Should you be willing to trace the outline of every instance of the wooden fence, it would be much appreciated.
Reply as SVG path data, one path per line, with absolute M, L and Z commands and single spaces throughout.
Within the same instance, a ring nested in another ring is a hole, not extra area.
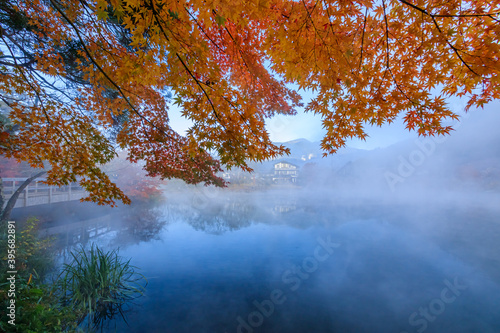
M 76 183 L 59 187 L 55 186 L 49 186 L 43 183 L 42 184 L 43 179 L 35 179 L 29 184 L 19 196 L 14 208 L 27 207 L 37 205 L 48 204 L 60 202 L 78 200 L 86 195 L 86 192 Z M 5 199 L 6 203 L 19 186 L 22 185 L 26 178 L 3 178 L 3 188 Z

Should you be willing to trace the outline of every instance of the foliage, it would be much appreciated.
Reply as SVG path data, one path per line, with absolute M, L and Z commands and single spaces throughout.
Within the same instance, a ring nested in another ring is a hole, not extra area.
M 119 155 L 103 167 L 103 169 L 113 182 L 115 182 L 125 194 L 135 202 L 139 203 L 143 202 L 159 200 L 161 197 L 161 192 L 160 187 L 164 181 L 162 181 L 156 177 L 147 177 L 146 172 L 142 169 L 138 163 L 132 163 L 124 158 L 124 154 L 117 154 Z
M 82 248 L 71 253 L 75 261 L 65 265 L 59 277 L 53 285 L 43 284 L 43 274 L 47 273 L 52 267 L 52 261 L 47 251 L 50 244 L 50 239 L 41 240 L 37 236 L 36 219 L 30 218 L 22 229 L 16 233 L 16 327 L 8 325 L 7 313 L 2 311 L 0 330 L 8 332 L 62 332 L 79 330 L 78 324 L 86 319 L 96 327 L 104 320 L 122 312 L 126 302 L 131 300 L 142 294 L 144 287 L 140 283 L 145 280 L 143 276 L 135 272 L 135 267 L 117 255 L 117 250 L 106 252 L 93 245 L 88 252 Z M 0 287 L 0 299 L 2 308 L 6 308 L 9 301 L 8 293 L 9 283 L 5 282 L 7 277 L 6 258 L 2 258 L 2 273 Z M 0 243 L 2 253 L 6 253 L 7 236 L 5 223 L 2 227 Z
M 407 127 L 424 135 L 443 135 L 451 131 L 445 120 L 458 118 L 447 106 L 445 99 L 451 96 L 468 97 L 468 107 L 481 105 L 500 97 L 500 47 L 499 0 L 450 0 L 445 2 L 433 0 L 302 0 L 236 1 L 162 0 L 101 0 L 87 1 L 65 0 L 6 0 L 0 3 L 0 97 L 11 109 L 9 119 L 19 130 L 1 133 L 0 153 L 42 168 L 44 160 L 51 165 L 47 181 L 52 184 L 66 184 L 81 176 L 80 184 L 90 193 L 87 199 L 103 204 L 114 204 L 116 200 L 129 201 L 126 196 L 99 167 L 114 157 L 118 148 L 128 148 L 129 161 L 144 161 L 147 175 L 183 179 L 188 183 L 225 184 L 216 174 L 220 169 L 219 161 L 227 167 L 238 166 L 249 171 L 247 161 L 261 161 L 289 151 L 271 143 L 264 120 L 276 114 L 293 115 L 301 104 L 298 93 L 289 88 L 293 85 L 316 93 L 304 110 L 320 115 L 327 132 L 321 143 L 326 153 L 333 153 L 351 137 L 366 139 L 365 124 L 382 125 L 403 114 Z M 170 100 L 166 91 L 172 91 L 174 104 L 179 106 L 183 115 L 194 123 L 185 136 L 178 135 L 169 125 L 168 111 Z
M 146 279 L 141 275 L 135 272 L 136 267 L 130 265 L 130 260 L 126 261 L 119 257 L 117 250 L 105 252 L 93 244 L 87 252 L 83 247 L 71 253 L 73 260 L 70 264 L 65 264 L 58 283 L 63 296 L 63 304 L 71 307 L 79 316 L 79 322 L 83 322 L 87 317 L 87 323 L 96 327 L 106 319 L 110 318 L 119 313 L 123 316 L 122 307 L 128 302 L 143 294 L 144 287 L 141 283 Z
M 27 163 L 19 163 L 15 160 L 13 159 L 9 159 L 0 157 L 0 167 L 1 177 L 9 178 L 13 178 L 17 177 L 24 176 L 24 170 L 23 166 L 26 166 Z
M 0 156 L 0 177 L 5 178 L 28 178 L 41 171 L 42 170 L 33 170 L 28 163 L 23 161 L 19 162 L 14 159 L 10 159 Z
M 16 326 L 9 325 L 6 311 L 1 312 L 0 330 L 7 332 L 55 332 L 74 331 L 76 327 L 76 316 L 71 308 L 60 306 L 60 299 L 51 286 L 42 283 L 43 277 L 52 266 L 52 260 L 47 251 L 50 245 L 50 240 L 46 239 L 42 240 L 37 237 L 36 219 L 30 217 L 23 228 L 20 228 L 16 234 L 16 267 L 17 271 L 16 278 Z M 9 301 L 7 275 L 6 259 L 2 254 L 0 293 L 0 301 L 2 309 L 6 309 Z M 7 254 L 7 235 L 6 224 L 1 224 L 1 232 L 0 247 L 3 254 Z
M 31 273 L 35 273 L 42 278 L 49 272 L 53 265 L 52 259 L 49 252 L 52 240 L 50 238 L 40 239 L 37 235 L 38 230 L 37 225 L 38 219 L 31 217 L 22 225 L 16 222 L 16 251 L 15 255 L 16 259 L 16 270 L 27 279 Z M 0 224 L 1 233 L 0 246 L 2 250 L 2 265 L 6 265 L 7 245 L 7 223 Z
M 41 283 L 36 278 L 31 276 L 27 279 L 23 278 L 16 279 L 16 323 L 15 328 L 6 322 L 10 319 L 3 315 L 0 323 L 0 327 L 3 331 L 8 332 L 37 333 L 42 332 L 71 332 L 76 331 L 76 315 L 71 308 L 60 306 L 58 296 L 53 292 L 52 287 Z M 8 286 L 2 282 L 2 307 L 6 309 L 8 300 L 6 290 Z

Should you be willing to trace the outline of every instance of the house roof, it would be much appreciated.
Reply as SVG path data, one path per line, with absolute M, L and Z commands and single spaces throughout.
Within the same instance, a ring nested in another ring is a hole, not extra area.
M 283 159 L 274 161 L 273 166 L 279 163 L 286 163 L 294 166 L 298 168 L 301 167 L 305 164 L 305 162 L 299 159 L 291 158 L 287 158 L 289 159 Z

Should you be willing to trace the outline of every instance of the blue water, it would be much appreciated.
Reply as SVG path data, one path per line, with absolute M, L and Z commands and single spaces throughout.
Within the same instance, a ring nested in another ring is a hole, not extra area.
M 449 213 L 447 209 L 436 208 L 431 212 L 422 207 L 407 209 L 387 206 L 360 210 L 356 207 L 339 212 L 339 207 L 322 203 L 302 205 L 300 200 L 290 200 L 287 206 L 281 202 L 273 208 L 271 203 L 241 207 L 241 201 L 233 212 L 233 205 L 179 209 L 179 203 L 158 207 L 160 219 L 167 223 L 153 239 L 116 244 L 117 234 L 111 233 L 94 240 L 110 246 L 120 245 L 120 254 L 133 262 L 148 279 L 146 293 L 133 304 L 127 314 L 127 324 L 120 318 L 109 322 L 105 330 L 112 332 L 246 332 L 396 332 L 500 332 L 499 252 L 491 249 L 498 227 L 495 213 L 483 212 L 480 219 L 470 224 L 462 212 Z

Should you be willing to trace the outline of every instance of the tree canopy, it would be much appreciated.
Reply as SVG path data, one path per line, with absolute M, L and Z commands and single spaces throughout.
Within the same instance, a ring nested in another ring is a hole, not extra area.
M 260 0 L 256 1 L 236 0 L 5 0 L 0 3 L 0 97 L 9 108 L 8 121 L 0 117 L 0 154 L 30 163 L 34 167 L 50 166 L 46 181 L 56 185 L 78 180 L 89 193 L 87 200 L 113 205 L 117 199 L 128 203 L 128 198 L 101 169 L 121 149 L 127 149 L 130 161 L 144 161 L 149 176 L 184 179 L 187 183 L 225 184 L 217 175 L 222 166 L 249 169 L 246 161 L 259 161 L 287 153 L 287 149 L 271 142 L 264 120 L 277 114 L 293 115 L 302 105 L 300 95 L 292 86 L 316 92 L 304 110 L 321 116 L 326 132 L 321 144 L 326 153 L 333 153 L 353 137 L 366 138 L 364 126 L 389 123 L 402 113 L 408 128 L 424 135 L 442 135 L 451 132 L 444 120 L 458 118 L 446 104 L 446 98 L 454 95 L 468 98 L 468 107 L 480 106 L 500 96 L 500 14 L 500 0 L 376 0 Z M 169 127 L 169 105 L 176 103 L 193 125 L 184 136 Z

